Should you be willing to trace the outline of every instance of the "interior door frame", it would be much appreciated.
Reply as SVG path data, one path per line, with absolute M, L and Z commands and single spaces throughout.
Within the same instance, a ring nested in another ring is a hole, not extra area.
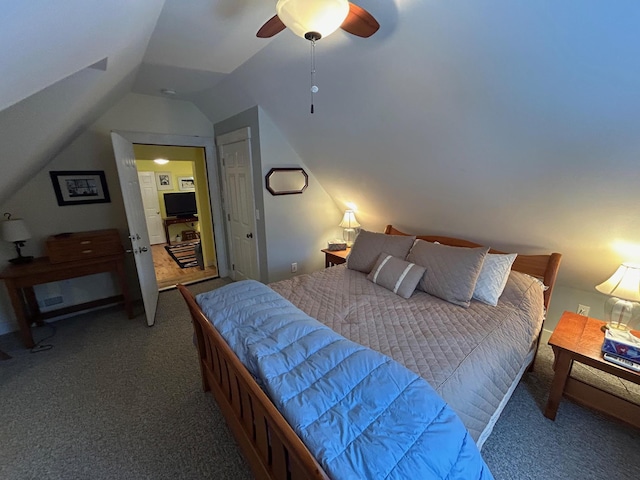
M 229 273 L 228 269 L 227 246 L 224 223 L 224 216 L 221 203 L 222 195 L 219 182 L 220 174 L 216 159 L 217 157 L 214 137 L 189 136 L 183 135 L 125 131 L 113 130 L 134 144 L 188 147 L 202 147 L 205 152 L 205 160 L 209 190 L 209 199 L 214 229 L 213 233 L 216 250 L 218 272 L 220 277 L 227 277 Z

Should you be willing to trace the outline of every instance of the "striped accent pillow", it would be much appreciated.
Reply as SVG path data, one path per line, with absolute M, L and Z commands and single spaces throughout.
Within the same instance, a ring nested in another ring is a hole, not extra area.
M 367 276 L 367 279 L 393 292 L 406 299 L 412 295 L 418 283 L 425 272 L 425 268 L 390 255 L 386 253 L 381 253 L 378 258 L 371 271 Z

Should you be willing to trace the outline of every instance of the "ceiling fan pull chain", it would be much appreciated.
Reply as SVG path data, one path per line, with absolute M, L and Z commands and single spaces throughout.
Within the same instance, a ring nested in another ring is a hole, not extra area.
M 312 115 L 314 112 L 314 94 L 318 92 L 318 88 L 315 84 L 315 74 L 316 70 L 315 63 L 315 39 L 311 39 L 311 98 L 311 107 L 310 111 Z

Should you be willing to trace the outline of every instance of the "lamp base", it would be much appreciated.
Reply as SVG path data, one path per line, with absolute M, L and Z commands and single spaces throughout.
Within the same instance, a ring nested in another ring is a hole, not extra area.
M 9 262 L 15 265 L 24 264 L 32 262 L 34 257 L 32 256 L 20 256 L 9 260 Z

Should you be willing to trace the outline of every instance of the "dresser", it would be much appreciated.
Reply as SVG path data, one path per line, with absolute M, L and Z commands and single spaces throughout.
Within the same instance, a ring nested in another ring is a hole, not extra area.
M 123 303 L 129 318 L 133 317 L 132 305 L 127 283 L 124 262 L 125 252 L 116 229 L 97 230 L 97 231 L 67 233 L 49 237 L 46 241 L 47 256 L 36 258 L 31 263 L 7 266 L 0 274 L 0 279 L 4 280 L 19 327 L 24 346 L 31 349 L 34 345 L 31 329 L 33 323 L 42 324 L 44 319 L 71 313 L 113 303 Z M 112 272 L 116 276 L 121 288 L 121 294 L 55 310 L 44 313 L 40 311 L 33 288 L 37 285 L 106 272 Z

